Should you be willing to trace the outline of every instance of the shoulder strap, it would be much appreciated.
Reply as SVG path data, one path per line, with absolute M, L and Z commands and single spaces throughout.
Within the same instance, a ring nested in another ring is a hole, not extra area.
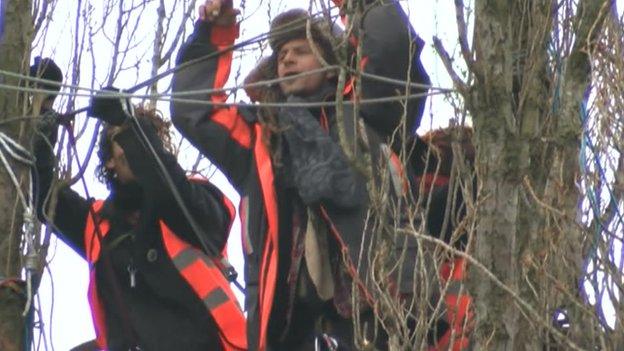
M 84 240 L 86 257 L 89 263 L 93 263 L 98 260 L 100 252 L 100 241 L 108 232 L 110 228 L 109 222 L 107 220 L 103 220 L 100 216 L 100 212 L 104 205 L 104 200 L 98 200 L 93 202 L 87 216 L 84 235 Z

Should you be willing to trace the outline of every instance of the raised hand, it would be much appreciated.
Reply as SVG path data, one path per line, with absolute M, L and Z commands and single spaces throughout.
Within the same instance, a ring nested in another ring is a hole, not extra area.
M 125 112 L 122 103 L 126 102 L 117 97 L 111 96 L 105 92 L 120 92 L 119 88 L 111 87 L 105 87 L 92 97 L 88 112 L 89 116 L 99 119 L 112 125 L 120 125 L 124 123 L 128 117 Z
M 239 9 L 234 9 L 233 6 L 232 0 L 206 0 L 204 4 L 200 5 L 198 11 L 198 15 L 200 20 L 211 23 L 218 26 L 228 26 L 236 23 L 236 16 L 241 13 Z

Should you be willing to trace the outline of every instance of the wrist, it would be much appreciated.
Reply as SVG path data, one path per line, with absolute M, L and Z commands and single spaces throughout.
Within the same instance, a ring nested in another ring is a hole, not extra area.
M 218 25 L 214 24 L 210 25 L 210 39 L 213 44 L 217 46 L 228 46 L 232 45 L 239 36 L 239 24 L 234 23 L 227 25 Z

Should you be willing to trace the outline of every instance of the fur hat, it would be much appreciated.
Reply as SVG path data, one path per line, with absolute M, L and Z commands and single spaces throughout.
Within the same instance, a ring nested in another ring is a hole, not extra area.
M 310 23 L 310 31 L 312 36 L 312 40 L 319 46 L 328 62 L 333 63 L 336 61 L 332 44 L 333 39 L 338 37 L 342 34 L 342 30 L 338 26 L 333 23 L 328 23 L 323 17 L 311 17 L 309 13 L 303 9 L 293 9 L 284 12 L 275 17 L 271 23 L 269 33 L 269 43 L 274 53 L 278 52 L 285 43 L 291 40 L 296 39 L 307 38 L 306 28 L 308 20 Z
M 269 44 L 273 52 L 271 56 L 260 59 L 257 65 L 248 75 L 243 82 L 249 84 L 266 80 L 274 79 L 276 76 L 277 58 L 277 54 L 283 45 L 288 42 L 296 39 L 307 38 L 306 22 L 311 21 L 310 26 L 311 38 L 318 47 L 327 63 L 332 64 L 337 63 L 333 42 L 334 40 L 342 35 L 343 31 L 337 24 L 329 22 L 324 18 L 320 17 L 311 17 L 307 10 L 301 9 L 292 9 L 282 13 L 275 17 L 271 23 L 268 35 Z M 259 86 L 245 89 L 252 101 L 262 101 L 265 90 L 272 88 Z
M 249 73 L 244 80 L 244 85 L 270 80 L 276 78 L 276 66 L 275 68 L 276 61 L 271 55 L 260 59 L 256 66 Z M 265 101 L 266 92 L 270 89 L 277 89 L 273 86 L 263 86 L 259 85 L 257 86 L 245 87 L 245 91 L 251 100 L 252 101 Z

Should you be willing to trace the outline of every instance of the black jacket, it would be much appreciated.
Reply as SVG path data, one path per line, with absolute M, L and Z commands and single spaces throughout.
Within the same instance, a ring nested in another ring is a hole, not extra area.
M 343 190 L 340 181 L 349 176 L 348 186 L 353 199 L 342 204 L 331 191 L 317 193 L 305 191 L 306 175 L 314 174 L 310 170 L 299 173 L 305 177 L 298 180 L 296 160 L 304 160 L 298 165 L 305 168 L 307 156 L 300 152 L 318 147 L 333 155 L 338 148 L 335 125 L 335 111 L 327 109 L 323 112 L 329 121 L 329 133 L 307 140 L 302 136 L 297 143 L 286 133 L 280 136 L 284 145 L 284 165 L 274 165 L 263 138 L 266 134 L 253 108 L 219 107 L 175 101 L 172 105 L 172 120 L 181 133 L 224 172 L 241 195 L 241 209 L 243 244 L 246 255 L 246 269 L 248 328 L 248 341 L 250 350 L 278 344 L 277 338 L 288 326 L 289 287 L 287 274 L 295 263 L 291 254 L 295 245 L 292 241 L 299 222 L 305 224 L 305 214 L 301 214 L 302 207 L 312 209 L 324 222 L 331 233 L 330 246 L 334 263 L 340 267 L 333 273 L 337 288 L 334 297 L 335 310 L 344 316 L 350 315 L 349 302 L 350 283 L 343 279 L 347 274 L 352 278 L 366 277 L 366 269 L 359 262 L 360 247 L 367 245 L 364 231 L 368 200 L 364 176 L 348 165 L 344 169 L 343 176 L 331 178 L 337 182 L 325 189 Z M 364 21 L 364 55 L 369 57 L 365 71 L 395 78 L 405 77 L 409 61 L 407 53 L 410 37 L 415 43 L 416 51 L 413 80 L 429 83 L 418 57 L 423 43 L 405 23 L 405 15 L 396 1 L 387 5 L 371 9 Z M 229 72 L 232 53 L 226 52 L 211 59 L 196 63 L 176 72 L 174 79 L 174 92 L 196 91 L 222 87 Z M 193 33 L 179 54 L 178 64 L 211 54 L 232 44 L 237 35 L 237 27 L 213 27 L 203 22 L 198 22 Z M 398 103 L 381 105 L 360 105 L 360 115 L 368 126 L 367 133 L 370 152 L 380 159 L 380 138 L 376 135 L 388 136 L 396 127 L 403 112 Z M 396 86 L 367 80 L 363 86 L 365 98 L 384 97 L 396 94 Z M 318 121 L 309 117 L 318 117 L 320 111 L 298 108 L 279 111 L 280 122 L 286 115 L 302 117 L 320 129 Z M 419 124 L 424 98 L 409 106 L 408 118 Z M 200 94 L 185 97 L 202 101 L 225 102 L 225 94 Z M 352 135 L 360 123 L 345 117 L 347 134 Z M 349 254 L 352 264 L 345 266 L 340 264 L 343 250 Z M 389 32 L 395 41 L 383 37 Z M 349 116 L 350 109 L 345 105 L 345 116 Z M 314 324 L 314 316 L 309 316 L 308 323 Z
M 125 130 L 115 136 L 115 140 L 122 148 L 139 185 L 140 207 L 139 224 L 134 227 L 126 222 L 119 209 L 119 196 L 113 192 L 106 200 L 102 214 L 111 224 L 110 232 L 105 238 L 103 256 L 96 264 L 96 275 L 98 292 L 105 309 L 108 344 L 111 350 L 127 350 L 131 344 L 138 343 L 144 350 L 211 350 L 220 349 L 216 325 L 206 308 L 179 274 L 164 250 L 158 223 L 161 219 L 182 239 L 199 248 L 200 244 L 176 202 L 155 163 L 154 158 L 146 149 L 133 127 Z M 223 194 L 208 182 L 189 181 L 173 155 L 165 151 L 153 128 L 142 120 L 141 125 L 173 180 L 184 201 L 200 227 L 205 239 L 211 242 L 216 250 L 223 251 L 232 217 L 223 204 Z M 54 232 L 80 255 L 85 258 L 84 234 L 87 215 L 93 200 L 83 198 L 70 188 L 66 186 L 59 189 L 53 218 L 48 224 L 54 226 Z M 56 124 L 50 120 L 47 129 L 34 140 L 34 149 L 37 160 L 34 172 L 39 216 L 45 222 L 43 207 L 53 177 L 54 160 L 49 144 L 45 142 L 45 133 L 54 142 L 56 138 Z M 136 287 L 131 287 L 129 269 L 136 269 Z

